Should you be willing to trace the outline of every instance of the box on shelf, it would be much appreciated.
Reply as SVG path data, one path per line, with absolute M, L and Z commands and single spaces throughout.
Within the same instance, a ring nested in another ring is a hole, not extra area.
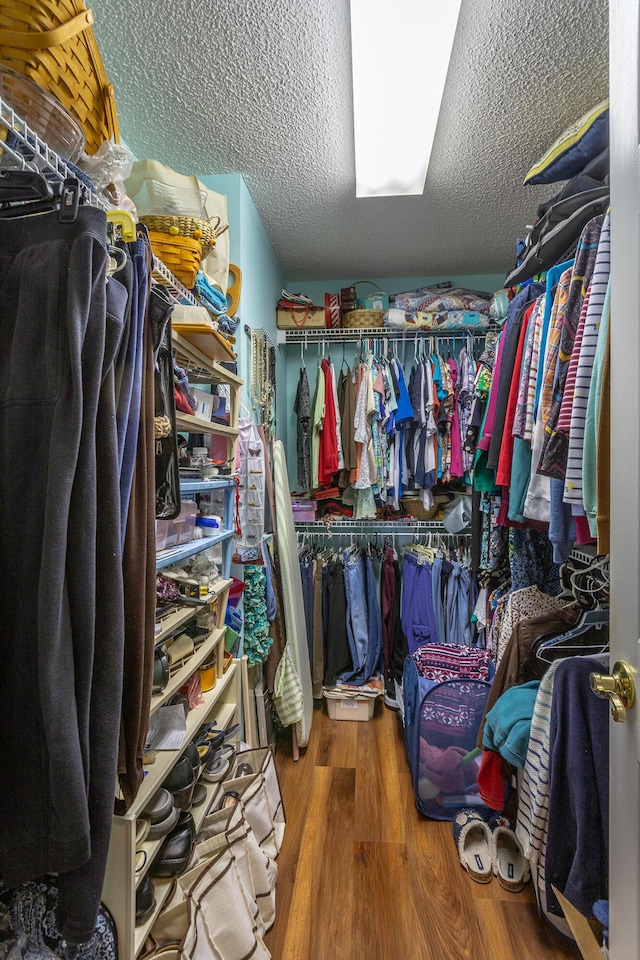
M 167 521 L 168 525 L 165 545 L 167 548 L 175 546 L 179 544 L 188 542 L 194 537 L 195 521 L 199 511 L 195 501 L 182 501 L 180 514 L 173 520 Z
M 213 395 L 209 392 L 191 387 L 190 392 L 196 402 L 196 408 L 193 413 L 194 416 L 211 423 L 213 413 L 214 401 Z
M 372 697 L 348 697 L 342 698 L 328 697 L 325 695 L 329 717 L 330 719 L 335 720 L 368 721 L 373 718 L 376 698 Z
M 294 522 L 314 522 L 316 519 L 316 501 L 309 499 L 292 500 L 292 506 Z
M 160 519 L 155 521 L 155 534 L 156 550 L 159 551 L 165 549 L 167 542 L 167 537 L 169 530 L 170 521 Z
M 285 306 L 277 306 L 276 321 L 278 329 L 323 329 L 326 325 L 324 307 L 304 305 L 296 305 L 292 303 Z

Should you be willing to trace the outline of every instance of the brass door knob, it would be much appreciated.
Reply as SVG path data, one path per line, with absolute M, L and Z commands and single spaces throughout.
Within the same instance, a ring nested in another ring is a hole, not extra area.
M 590 685 L 593 692 L 599 697 L 611 700 L 611 711 L 614 721 L 621 722 L 626 721 L 626 710 L 635 704 L 635 691 L 634 670 L 629 664 L 623 661 L 619 661 L 614 664 L 612 675 L 599 674 L 594 672 L 590 674 Z

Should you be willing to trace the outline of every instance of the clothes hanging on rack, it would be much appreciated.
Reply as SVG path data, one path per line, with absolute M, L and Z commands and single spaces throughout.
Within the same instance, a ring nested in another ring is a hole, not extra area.
M 2 479 L 4 514 L 0 537 L 2 567 L 15 573 L 3 579 L 2 594 L 4 658 L 0 694 L 7 708 L 0 748 L 0 763 L 6 772 L 0 792 L 1 823 L 0 876 L 11 885 L 51 872 L 59 872 L 59 917 L 61 933 L 73 944 L 91 939 L 98 910 L 109 841 L 117 767 L 124 636 L 119 464 L 114 369 L 123 329 L 123 300 L 114 298 L 107 279 L 106 217 L 100 209 L 80 207 L 73 222 L 62 222 L 57 211 L 0 222 L 2 287 L 3 397 L 0 426 L 4 451 Z

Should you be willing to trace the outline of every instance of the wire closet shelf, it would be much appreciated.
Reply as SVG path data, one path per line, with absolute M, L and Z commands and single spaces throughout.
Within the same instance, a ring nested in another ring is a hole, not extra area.
M 19 167 L 41 173 L 52 182 L 60 182 L 76 176 L 74 171 L 26 122 L 7 102 L 0 98 L 0 146 L 3 162 L 7 156 Z M 193 295 L 168 269 L 158 258 L 153 256 L 153 276 L 162 283 L 175 300 L 181 302 L 186 301 L 192 305 L 197 305 L 197 301 Z M 94 191 L 86 189 L 85 194 L 86 202 L 93 206 L 106 211 L 110 209 L 107 203 Z M 7 145 L 5 131 L 10 132 L 15 136 L 24 152 L 20 152 Z

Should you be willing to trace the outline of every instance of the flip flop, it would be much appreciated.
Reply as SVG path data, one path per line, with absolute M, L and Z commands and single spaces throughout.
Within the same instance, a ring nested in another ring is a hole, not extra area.
M 490 849 L 493 872 L 502 887 L 511 892 L 520 892 L 530 877 L 530 867 L 515 833 L 513 822 L 503 816 L 495 816 L 489 823 L 489 827 L 492 831 Z
M 492 835 L 488 825 L 476 811 L 472 809 L 464 808 L 457 813 L 453 822 L 453 831 L 461 864 L 473 880 L 479 883 L 486 883 L 492 880 L 492 863 L 490 851 L 490 846 Z

